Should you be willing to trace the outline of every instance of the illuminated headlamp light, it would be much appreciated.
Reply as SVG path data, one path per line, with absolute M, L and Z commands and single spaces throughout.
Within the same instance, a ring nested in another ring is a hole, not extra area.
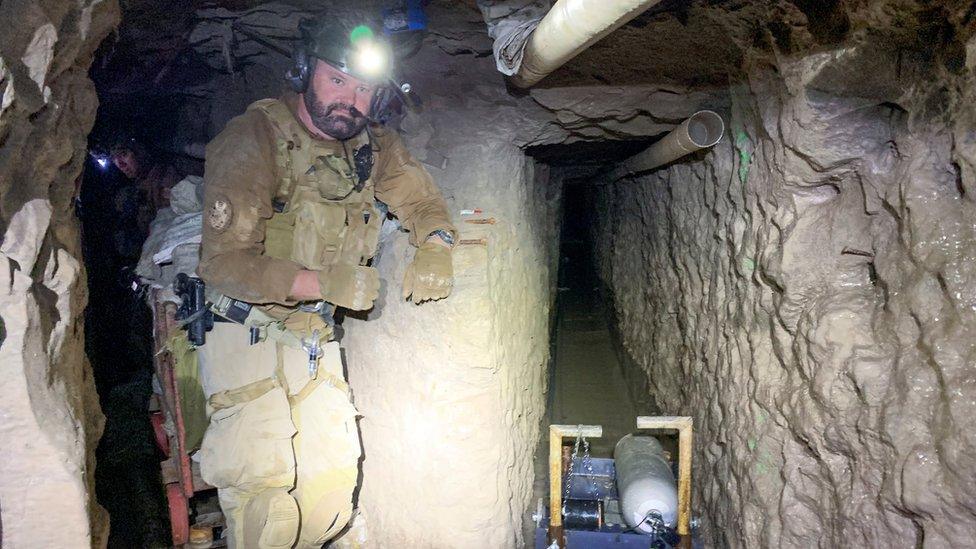
M 90 155 L 98 166 L 103 170 L 108 168 L 111 163 L 111 156 L 106 154 L 102 154 L 94 152 L 89 152 Z
M 390 57 L 389 52 L 378 43 L 370 41 L 361 43 L 352 53 L 351 66 L 352 72 L 359 74 L 370 79 L 378 79 L 389 73 Z

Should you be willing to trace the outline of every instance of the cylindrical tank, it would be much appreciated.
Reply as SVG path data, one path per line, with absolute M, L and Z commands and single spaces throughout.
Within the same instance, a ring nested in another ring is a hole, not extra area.
M 659 512 L 665 523 L 671 527 L 675 527 L 677 514 L 677 496 L 676 483 L 670 466 L 664 455 L 662 446 L 655 437 L 627 435 L 617 442 L 614 452 L 617 485 L 620 501 L 621 512 L 627 525 L 647 533 L 653 529 L 645 519 L 651 510 Z

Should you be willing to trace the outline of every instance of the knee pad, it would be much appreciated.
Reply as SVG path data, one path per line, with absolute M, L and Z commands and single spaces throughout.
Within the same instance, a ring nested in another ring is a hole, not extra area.
M 312 509 L 303 509 L 303 520 L 301 536 L 298 547 L 303 548 L 321 547 L 324 543 L 334 538 L 344 529 L 351 519 L 353 510 L 351 498 L 351 490 L 331 492 L 319 499 Z
M 283 488 L 275 488 L 263 491 L 248 502 L 244 510 L 244 539 L 240 546 L 249 549 L 286 549 L 293 546 L 298 534 L 300 522 L 299 508 L 294 498 Z

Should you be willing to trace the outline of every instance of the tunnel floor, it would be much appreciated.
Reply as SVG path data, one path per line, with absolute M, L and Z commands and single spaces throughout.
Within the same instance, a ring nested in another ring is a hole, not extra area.
M 604 437 L 590 441 L 592 457 L 612 457 L 614 445 L 623 436 L 635 430 L 635 417 L 640 414 L 646 415 L 651 412 L 647 403 L 635 403 L 622 365 L 616 339 L 611 329 L 612 307 L 597 275 L 591 229 L 594 216 L 594 188 L 586 185 L 566 185 L 563 195 L 564 208 L 560 244 L 560 267 L 558 273 L 558 294 L 554 324 L 548 403 L 549 423 L 602 425 Z
M 588 277 L 570 286 L 561 288 L 556 322 L 554 363 L 550 385 L 550 415 L 552 423 L 603 425 L 604 437 L 590 440 L 593 457 L 611 457 L 616 441 L 633 430 L 638 409 L 630 399 L 621 365 L 617 358 L 604 304 L 594 280 Z

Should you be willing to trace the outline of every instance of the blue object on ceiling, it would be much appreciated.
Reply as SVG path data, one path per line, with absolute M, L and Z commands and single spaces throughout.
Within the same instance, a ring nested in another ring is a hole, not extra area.
M 425 0 L 407 0 L 394 7 L 382 10 L 384 34 L 393 34 L 416 31 L 422 31 L 427 29 L 428 20 L 424 10 Z

